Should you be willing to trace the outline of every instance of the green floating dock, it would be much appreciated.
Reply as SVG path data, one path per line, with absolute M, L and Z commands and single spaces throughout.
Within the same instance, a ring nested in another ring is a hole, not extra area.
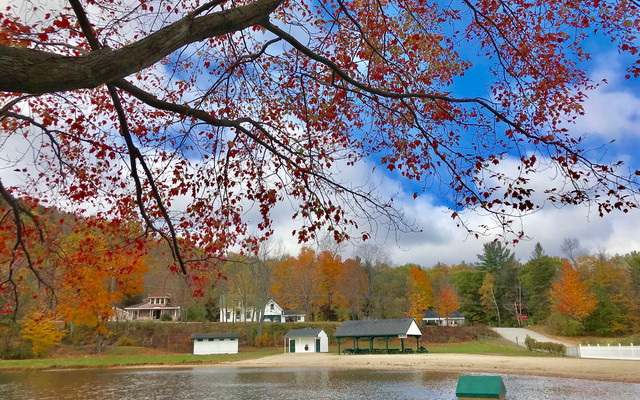
M 499 376 L 460 376 L 457 384 L 456 393 L 458 400 L 462 400 L 495 399 L 505 399 L 506 395 L 506 388 L 501 377 Z

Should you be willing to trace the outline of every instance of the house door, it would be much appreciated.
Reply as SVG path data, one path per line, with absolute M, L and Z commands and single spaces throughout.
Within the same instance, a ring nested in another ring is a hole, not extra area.
M 290 353 L 295 353 L 295 340 L 291 340 L 290 338 Z
M 153 319 L 160 319 L 161 315 L 161 310 L 153 310 Z
M 315 350 L 318 354 L 320 351 L 320 338 L 316 338 L 315 343 Z

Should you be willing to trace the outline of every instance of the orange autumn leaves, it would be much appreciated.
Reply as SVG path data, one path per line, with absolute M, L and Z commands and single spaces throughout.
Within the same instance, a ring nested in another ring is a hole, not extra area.
M 285 308 L 305 310 L 308 319 L 312 310 L 324 305 L 342 307 L 360 308 L 369 285 L 367 276 L 358 263 L 350 259 L 342 261 L 340 256 L 327 251 L 317 253 L 309 247 L 304 247 L 297 257 L 290 257 L 284 262 L 278 265 L 274 271 L 274 282 L 271 288 L 272 293 Z
M 144 257 L 146 253 L 141 239 L 127 239 L 140 237 L 136 225 L 116 220 L 106 221 L 95 218 L 74 218 L 68 215 L 61 215 L 57 211 L 34 207 L 31 213 L 36 216 L 37 226 L 29 219 L 24 220 L 23 240 L 29 252 L 19 249 L 13 252 L 14 257 L 0 262 L 0 273 L 15 277 L 13 282 L 5 282 L 0 292 L 5 291 L 5 306 L 13 315 L 20 308 L 28 313 L 24 321 L 24 337 L 31 340 L 35 355 L 42 355 L 50 345 L 60 341 L 61 335 L 52 321 L 60 320 L 94 328 L 99 336 L 106 333 L 106 323 L 115 313 L 114 306 L 126 296 L 136 296 L 144 290 L 142 281 L 147 269 Z M 14 298 L 11 288 L 14 282 L 20 292 L 31 293 L 28 297 L 19 295 Z M 11 237 L 0 236 L 0 242 L 5 249 L 13 243 Z M 0 228 L 0 233 L 7 231 Z
M 147 270 L 145 261 L 142 257 L 142 253 L 118 249 L 114 249 L 102 238 L 90 234 L 86 236 L 73 236 L 69 238 L 68 244 L 73 249 L 62 265 L 63 273 L 61 281 L 58 309 L 61 314 L 65 316 L 65 321 L 72 321 L 77 325 L 85 325 L 96 328 L 98 334 L 106 334 L 106 321 L 115 314 L 113 305 L 121 300 L 125 295 L 134 296 L 143 291 L 142 279 L 144 274 Z
M 420 323 L 423 311 L 433 309 L 441 318 L 446 318 L 453 312 L 458 310 L 460 305 L 456 294 L 449 284 L 445 284 L 441 285 L 434 298 L 434 290 L 432 285 L 424 270 L 414 267 L 409 270 L 409 289 L 410 309 L 405 314 L 410 317 L 414 318 Z
M 580 279 L 580 274 L 569 262 L 565 261 L 561 270 L 559 278 L 552 286 L 551 295 L 555 301 L 555 309 L 560 313 L 574 318 L 579 321 L 582 321 L 590 315 L 596 309 L 597 303 L 596 296 L 589 289 L 587 282 Z

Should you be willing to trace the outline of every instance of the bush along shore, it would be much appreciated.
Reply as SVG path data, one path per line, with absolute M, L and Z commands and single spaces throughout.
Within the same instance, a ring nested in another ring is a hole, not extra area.
M 525 342 L 526 347 L 531 351 L 544 351 L 548 352 L 552 354 L 566 355 L 567 349 L 565 345 L 557 343 L 551 342 L 540 342 L 534 339 L 527 335 Z

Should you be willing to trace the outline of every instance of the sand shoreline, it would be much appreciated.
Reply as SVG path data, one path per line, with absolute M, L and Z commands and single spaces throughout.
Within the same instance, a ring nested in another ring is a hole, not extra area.
M 458 373 L 475 373 L 508 374 L 557 377 L 617 382 L 640 383 L 640 361 L 587 359 L 563 357 L 524 357 L 485 355 L 453 354 L 372 355 L 346 355 L 309 353 L 311 354 L 284 354 L 245 360 L 225 362 L 213 365 L 199 365 L 198 367 L 255 368 L 334 368 L 357 369 L 399 370 L 419 370 Z

